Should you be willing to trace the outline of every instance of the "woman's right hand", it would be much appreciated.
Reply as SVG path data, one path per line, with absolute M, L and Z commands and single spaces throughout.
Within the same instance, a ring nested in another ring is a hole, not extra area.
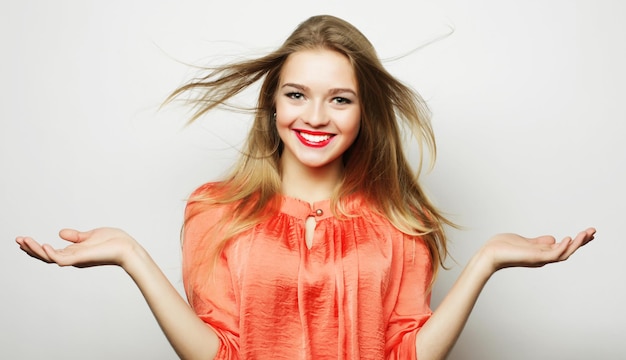
M 65 248 L 57 249 L 48 244 L 41 244 L 29 237 L 17 237 L 16 241 L 22 250 L 32 257 L 48 263 L 55 263 L 62 266 L 88 267 L 102 265 L 116 265 L 124 267 L 126 260 L 139 245 L 132 237 L 122 230 L 114 228 L 99 228 L 84 232 L 72 229 L 63 229 L 58 233 L 61 238 L 72 243 Z
M 60 230 L 59 236 L 72 244 L 62 249 L 54 249 L 51 245 L 45 244 L 41 245 L 30 237 L 17 237 L 16 241 L 24 252 L 35 258 L 48 263 L 55 263 L 61 266 L 87 267 L 102 265 L 117 265 L 123 267 L 135 282 L 139 288 L 168 339 L 181 359 L 189 359 L 194 358 L 213 359 L 220 346 L 220 341 L 216 333 L 198 317 L 143 248 L 130 236 L 122 230 L 113 228 L 99 228 L 84 232 L 71 229 Z

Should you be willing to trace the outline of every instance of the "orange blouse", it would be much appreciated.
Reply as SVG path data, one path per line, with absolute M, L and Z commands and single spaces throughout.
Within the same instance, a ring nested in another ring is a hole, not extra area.
M 405 360 L 416 359 L 415 342 L 416 333 L 431 315 L 429 286 L 432 276 L 430 255 L 422 239 L 408 236 L 392 226 L 388 220 L 365 207 L 361 198 L 355 196 L 347 201 L 346 209 L 358 215 L 339 219 L 332 214 L 329 200 L 312 204 L 281 195 L 281 207 L 278 213 L 228 243 L 216 262 L 211 261 L 211 245 L 203 241 L 206 231 L 228 212 L 226 205 L 204 209 L 186 223 L 183 246 L 183 278 L 189 302 L 200 318 L 217 333 L 221 343 L 216 359 L 400 359 Z M 311 249 L 305 243 L 305 219 L 314 215 L 317 221 Z M 189 202 L 186 214 L 198 212 L 197 203 Z

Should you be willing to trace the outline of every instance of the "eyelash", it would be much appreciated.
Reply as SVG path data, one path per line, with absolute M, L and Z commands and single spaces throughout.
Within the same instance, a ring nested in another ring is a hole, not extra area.
M 293 99 L 301 99 L 304 95 L 302 93 L 298 92 L 290 92 L 285 94 L 288 98 Z
M 332 99 L 339 104 L 351 104 L 352 102 L 351 100 L 343 97 L 336 97 Z
M 296 100 L 301 99 L 305 96 L 303 94 L 299 92 L 289 92 L 284 95 L 288 97 L 288 98 Z M 334 102 L 338 104 L 350 104 L 353 102 L 349 99 L 344 97 L 335 97 L 331 100 Z

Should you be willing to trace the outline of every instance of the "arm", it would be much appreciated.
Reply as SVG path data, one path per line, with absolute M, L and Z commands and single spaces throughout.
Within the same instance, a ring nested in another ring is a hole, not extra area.
M 194 312 L 171 284 L 146 251 L 131 237 L 120 229 L 102 228 L 84 232 L 67 229 L 60 231 L 60 237 L 74 243 L 63 249 L 57 250 L 46 244 L 41 245 L 29 237 L 19 237 L 15 240 L 28 255 L 48 263 L 55 263 L 61 266 L 85 267 L 103 265 L 116 265 L 122 267 L 131 277 L 137 285 L 167 338 L 181 359 L 210 359 L 215 356 L 220 342 L 217 336 Z
M 446 358 L 459 336 L 467 320 L 480 293 L 490 277 L 498 270 L 508 267 L 539 267 L 546 264 L 565 260 L 579 248 L 593 239 L 596 229 L 590 228 L 580 233 L 573 239 L 567 237 L 557 244 L 552 236 L 547 236 L 531 239 L 512 234 L 500 234 L 489 240 L 470 260 L 449 292 L 428 321 L 417 334 L 416 343 L 418 359 L 422 360 L 441 359 Z

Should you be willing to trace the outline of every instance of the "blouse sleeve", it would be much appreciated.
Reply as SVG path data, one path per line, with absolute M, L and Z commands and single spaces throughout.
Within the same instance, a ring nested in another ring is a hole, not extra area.
M 226 213 L 224 206 L 207 206 L 197 202 L 189 201 L 185 213 L 185 223 L 183 235 L 183 282 L 189 304 L 200 318 L 215 331 L 220 340 L 220 347 L 215 359 L 237 359 L 239 351 L 239 312 L 225 248 L 216 259 L 215 254 L 215 247 L 210 240 L 215 238 L 211 230 L 216 231 L 216 224 Z
M 418 332 L 431 315 L 430 302 L 430 292 L 432 273 L 429 250 L 421 238 L 412 238 L 405 235 L 404 240 L 402 265 L 400 269 L 400 279 L 397 300 L 391 314 L 386 333 L 386 358 L 390 360 L 417 360 L 416 349 L 416 336 Z

